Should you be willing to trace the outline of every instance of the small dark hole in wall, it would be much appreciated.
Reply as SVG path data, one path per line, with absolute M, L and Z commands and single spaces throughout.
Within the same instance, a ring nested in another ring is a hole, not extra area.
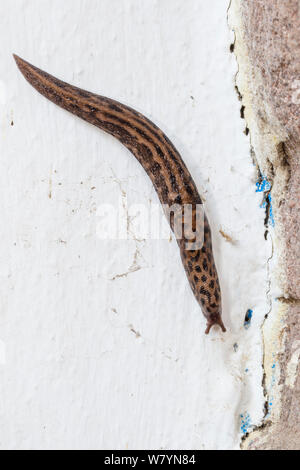
M 249 128 L 247 127 L 246 127 L 244 132 L 247 137 L 249 133 Z
M 11 126 L 14 126 L 14 121 L 12 119 L 11 124 Z
M 244 328 L 247 329 L 250 327 L 253 314 L 253 310 L 249 309 L 248 309 L 245 316 L 244 324 Z
M 244 119 L 245 117 L 245 113 L 244 115 L 245 110 L 245 106 L 243 105 L 240 109 L 240 115 L 241 119 Z
M 233 42 L 231 45 L 230 43 L 230 52 L 233 53 L 234 51 L 235 46 Z

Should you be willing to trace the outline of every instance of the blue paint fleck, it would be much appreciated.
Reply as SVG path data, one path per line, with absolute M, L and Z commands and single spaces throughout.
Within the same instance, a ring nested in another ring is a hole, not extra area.
M 263 201 L 262 202 L 260 206 L 260 207 L 265 209 L 268 205 L 269 207 L 269 216 L 268 221 L 270 226 L 274 227 L 275 223 L 272 204 L 272 197 L 270 193 L 270 192 L 272 188 L 271 184 L 264 175 L 261 175 L 261 176 L 258 182 L 257 180 L 256 187 L 256 192 L 260 192 L 264 193 Z
M 251 324 L 251 320 L 253 315 L 253 310 L 249 309 L 248 309 L 246 313 L 245 319 L 244 322 L 244 328 L 247 329 L 249 328 Z
M 251 418 L 248 412 L 245 413 L 240 415 L 241 421 L 241 430 L 244 435 L 247 434 L 252 425 L 251 424 Z
M 273 227 L 274 227 L 275 223 L 273 211 L 272 200 L 271 194 L 268 194 L 267 198 L 266 199 L 269 204 L 269 220 L 268 220 L 270 225 Z
M 271 190 L 271 185 L 270 183 L 265 176 L 261 175 L 261 176 L 260 180 L 256 183 L 256 188 L 257 186 L 256 192 L 266 192 Z

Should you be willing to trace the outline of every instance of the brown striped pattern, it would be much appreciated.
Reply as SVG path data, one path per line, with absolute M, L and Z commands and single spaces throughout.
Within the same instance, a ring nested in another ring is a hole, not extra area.
M 18 57 L 14 56 L 19 69 L 30 84 L 45 97 L 56 104 L 115 137 L 134 154 L 149 176 L 158 194 L 161 203 L 170 207 L 175 204 L 182 206 L 188 204 L 192 205 L 194 216 L 196 204 L 201 204 L 201 200 L 195 184 L 179 153 L 164 133 L 154 124 L 139 112 L 114 100 L 100 96 L 70 85 L 46 73 Z M 193 251 L 186 250 L 185 239 L 178 240 L 182 260 L 189 282 L 207 320 L 207 333 L 214 324 L 220 325 L 223 331 L 226 331 L 221 318 L 221 293 L 212 251 L 211 234 L 207 218 L 205 216 L 204 227 L 204 244 L 201 249 Z M 193 216 L 193 226 L 196 221 Z M 174 225 L 171 219 L 172 230 Z

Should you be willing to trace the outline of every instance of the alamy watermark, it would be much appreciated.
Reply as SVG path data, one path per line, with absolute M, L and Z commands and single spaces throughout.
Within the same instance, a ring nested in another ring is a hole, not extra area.
M 127 197 L 120 197 L 117 205 L 109 204 L 101 204 L 97 210 L 97 236 L 101 239 L 130 239 L 134 233 L 134 238 L 139 240 L 150 239 L 170 239 L 170 228 L 171 226 L 176 239 L 184 241 L 186 250 L 196 250 L 202 248 L 204 239 L 204 212 L 202 204 L 185 204 L 163 205 L 163 212 L 159 203 L 150 205 L 138 204 L 128 205 Z M 167 219 L 168 224 L 163 221 L 163 217 Z

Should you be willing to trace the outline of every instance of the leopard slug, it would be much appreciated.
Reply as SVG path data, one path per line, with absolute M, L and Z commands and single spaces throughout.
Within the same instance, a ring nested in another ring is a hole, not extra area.
M 194 182 L 178 151 L 164 133 L 154 124 L 139 112 L 114 100 L 91 93 L 70 85 L 37 68 L 14 54 L 15 61 L 21 72 L 29 83 L 40 93 L 54 103 L 115 137 L 126 147 L 130 150 L 140 163 L 150 178 L 162 205 L 166 207 L 189 205 L 192 209 L 191 227 L 187 227 L 192 233 L 195 227 L 195 208 L 202 203 L 201 199 Z M 207 321 L 207 328 L 205 333 L 208 334 L 213 325 L 219 325 L 224 332 L 226 331 L 221 316 L 221 292 L 216 268 L 213 256 L 211 232 L 207 218 L 205 214 L 202 225 L 203 237 L 203 242 L 199 248 L 187 249 L 186 237 L 177 238 L 182 261 L 189 283 Z M 171 217 L 170 224 L 173 231 L 175 217 Z

